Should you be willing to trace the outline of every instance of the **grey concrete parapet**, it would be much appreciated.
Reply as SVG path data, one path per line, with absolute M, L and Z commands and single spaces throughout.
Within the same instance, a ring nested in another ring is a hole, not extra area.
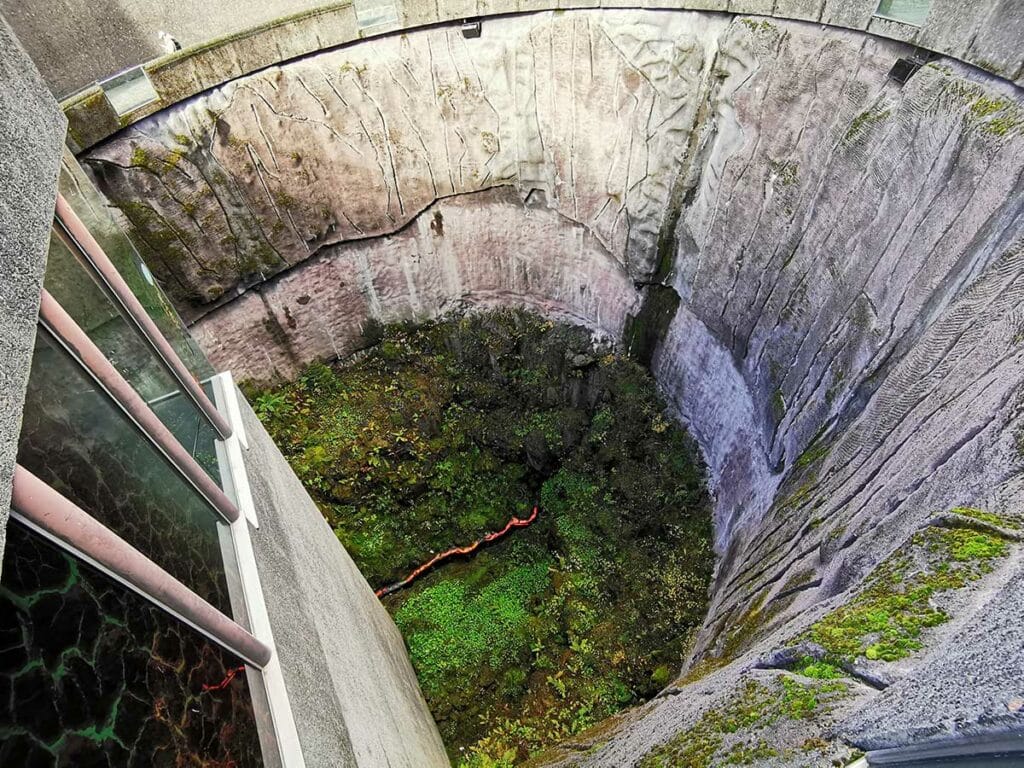
M 963 61 L 1024 86 L 1024 3 L 993 1 L 970 4 L 948 0 L 934 0 L 927 20 L 921 28 L 874 15 L 878 0 L 641 0 L 438 0 L 437 4 L 415 0 L 360 0 L 333 4 L 289 16 L 149 61 L 143 64 L 159 99 L 125 115 L 118 115 L 97 84 L 64 101 L 63 107 L 69 121 L 69 147 L 80 153 L 143 117 L 228 81 L 272 65 L 367 38 L 433 24 L 455 22 L 466 18 L 580 8 L 637 8 L 714 11 L 808 21 L 852 29 L 913 44 Z
M 57 187 L 57 179 L 65 132 L 65 122 L 56 103 L 46 89 L 40 76 L 8 26 L 0 19 L 0 134 L 3 138 L 4 150 L 0 157 L 0 298 L 0 478 L 0 551 L 2 555 L 25 390 L 34 345 L 38 307 Z

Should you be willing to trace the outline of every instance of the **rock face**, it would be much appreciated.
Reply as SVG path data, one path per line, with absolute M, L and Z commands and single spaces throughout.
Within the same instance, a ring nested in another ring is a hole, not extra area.
M 584 226 L 570 224 L 550 208 L 526 208 L 512 190 L 500 188 L 440 200 L 400 232 L 388 237 L 331 246 L 296 269 L 284 273 L 216 310 L 193 328 L 199 340 L 219 366 L 257 379 L 294 377 L 313 359 L 345 356 L 366 345 L 367 325 L 372 322 L 393 322 L 423 318 L 476 305 L 519 304 L 618 338 L 628 313 L 638 307 L 639 295 L 621 266 Z
M 866 574 L 933 514 L 961 504 L 999 511 L 1019 507 L 1024 258 L 1024 99 L 1019 91 L 951 61 L 935 60 L 902 86 L 886 76 L 905 46 L 815 26 L 690 12 L 585 11 L 494 19 L 478 41 L 441 27 L 341 49 L 246 77 L 131 128 L 86 158 L 99 183 L 140 232 L 150 263 L 188 316 L 213 361 L 243 377 L 290 376 L 310 360 L 346 355 L 363 345 L 368 322 L 424 317 L 471 304 L 522 303 L 619 338 L 656 281 L 671 286 L 682 299 L 655 353 L 652 370 L 707 455 L 714 491 L 720 560 L 710 612 L 694 654 L 737 657 L 783 643 L 856 591 Z M 628 765 L 695 719 L 716 697 L 670 696 L 648 707 L 602 748 L 574 760 L 590 765 Z M 940 731 L 978 720 L 980 693 L 911 710 L 893 736 L 883 710 L 855 721 L 855 743 L 881 747 L 925 732 L 907 719 L 930 718 Z M 941 633 L 919 658 L 896 671 L 906 697 L 931 656 L 958 653 Z M 738 683 L 741 661 L 694 685 L 716 695 Z M 984 593 L 960 607 L 968 636 L 972 615 L 984 611 Z M 971 663 L 999 665 L 999 654 L 974 647 Z M 878 705 L 897 711 L 901 695 L 887 693 Z
M 194 310 L 234 290 L 301 262 L 327 245 L 395 232 L 437 199 L 503 185 L 542 191 L 554 210 L 583 225 L 640 280 L 653 272 L 658 232 L 703 94 L 701 86 L 715 57 L 710 53 L 727 23 L 714 15 L 610 12 L 489 21 L 487 38 L 466 41 L 456 30 L 419 32 L 337 50 L 245 78 L 143 122 L 88 157 L 109 196 L 141 230 L 173 297 Z

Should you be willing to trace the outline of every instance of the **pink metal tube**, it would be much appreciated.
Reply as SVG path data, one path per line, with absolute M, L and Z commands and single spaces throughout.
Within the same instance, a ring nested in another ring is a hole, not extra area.
M 39 319 L 81 362 L 147 434 L 153 439 L 168 458 L 196 487 L 217 511 L 229 522 L 239 519 L 239 511 L 222 490 L 203 470 L 132 387 L 53 297 L 44 289 L 41 295 Z
M 202 632 L 257 666 L 264 667 L 271 658 L 271 649 L 193 592 L 137 550 L 27 470 L 17 464 L 14 473 L 11 506 L 17 514 L 134 587 L 141 593 L 185 620 Z
M 220 414 L 190 373 L 105 253 L 102 248 L 62 195 L 58 194 L 55 214 L 60 226 L 55 228 L 72 250 L 81 252 L 118 300 L 176 378 L 223 439 L 230 437 L 232 430 L 227 420 Z

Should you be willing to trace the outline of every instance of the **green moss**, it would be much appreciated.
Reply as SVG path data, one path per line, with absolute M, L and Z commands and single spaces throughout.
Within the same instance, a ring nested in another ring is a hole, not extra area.
M 959 507 L 949 510 L 954 514 L 978 520 L 999 527 L 1010 530 L 1021 530 L 1021 521 L 1010 518 L 1006 516 L 984 511 L 979 509 L 967 507 Z
M 991 97 L 981 94 L 970 106 L 970 114 L 978 123 L 982 131 L 992 136 L 1003 137 L 1020 128 L 1024 121 L 1024 116 L 1019 108 L 1011 100 L 1001 97 Z
M 664 687 L 668 683 L 672 676 L 672 672 L 668 665 L 660 665 L 651 675 L 651 680 L 653 684 L 659 687 Z
M 962 531 L 955 531 L 957 535 L 952 542 L 950 548 L 950 555 L 956 562 L 974 562 L 1003 557 L 1008 553 L 1008 546 L 1006 542 L 986 533 Z
M 843 138 L 844 143 L 850 144 L 855 142 L 867 135 L 872 126 L 885 120 L 890 116 L 890 110 L 874 107 L 857 115 L 852 121 L 846 133 Z
M 820 442 L 813 442 L 799 456 L 794 463 L 794 468 L 799 469 L 805 469 L 818 461 L 828 455 L 831 449 L 830 443 L 818 441 Z
M 1003 98 L 991 98 L 985 96 L 981 96 L 970 106 L 970 112 L 977 118 L 984 118 L 1005 110 L 1011 106 L 1011 102 Z
M 780 424 L 785 415 L 787 409 L 784 395 L 781 389 L 776 389 L 771 399 L 772 414 L 775 424 Z
M 766 20 L 757 21 L 756 19 L 749 18 L 745 18 L 740 21 L 753 32 L 766 32 L 776 30 L 776 26 L 770 22 Z
M 695 445 L 664 413 L 652 379 L 638 364 L 594 346 L 587 331 L 554 324 L 524 312 L 497 312 L 426 324 L 367 329 L 371 350 L 357 362 L 344 367 L 312 366 L 293 383 L 263 390 L 244 387 L 258 414 L 371 584 L 378 587 L 399 580 L 434 553 L 473 541 L 541 503 L 538 521 L 464 561 L 452 562 L 385 600 L 405 638 L 428 701 L 454 759 L 467 767 L 516 763 L 661 690 L 682 663 L 694 632 L 704 617 L 712 565 L 710 506 Z
M 751 744 L 742 743 L 734 746 L 723 756 L 724 765 L 750 765 L 757 761 L 777 757 L 779 753 L 765 741 L 761 740 Z
M 948 614 L 933 604 L 933 598 L 942 592 L 962 588 L 991 570 L 993 560 L 1008 554 L 1008 543 L 994 536 L 966 529 L 930 528 L 916 534 L 908 545 L 881 564 L 868 578 L 866 588 L 850 602 L 830 613 L 811 627 L 805 637 L 824 647 L 831 662 L 851 662 L 861 657 L 873 660 L 895 661 L 923 648 L 923 632 L 948 620 Z
M 519 661 L 529 649 L 526 628 L 530 615 L 527 609 L 549 586 L 548 561 L 519 566 L 508 571 L 475 593 L 464 582 L 445 580 L 408 599 L 395 614 L 395 621 L 405 637 L 423 689 L 428 696 L 442 693 L 448 677 L 465 669 L 485 665 L 498 669 L 511 661 Z
M 797 666 L 797 670 L 802 676 L 816 679 L 829 680 L 844 677 L 844 672 L 836 666 L 825 661 L 818 661 L 806 656 Z
M 747 737 L 782 720 L 810 720 L 831 709 L 834 702 L 846 694 L 847 684 L 836 681 L 804 683 L 782 676 L 776 681 L 767 684 L 748 679 L 720 708 L 708 711 L 691 727 L 679 733 L 669 742 L 644 756 L 636 768 L 708 768 L 719 765 L 746 765 L 756 760 L 776 756 L 775 749 L 756 737 L 750 744 Z
M 1010 99 L 1002 95 L 994 95 L 975 84 L 949 76 L 946 86 L 945 93 L 949 95 L 956 104 L 966 106 L 968 119 L 983 135 L 1000 138 L 1013 134 L 1019 133 L 1024 125 L 1024 113 L 1018 105 Z
M 161 265 L 173 272 L 188 258 L 186 247 L 188 242 L 186 233 L 180 233 L 174 229 L 149 205 L 135 201 L 115 201 L 118 206 L 131 223 L 133 228 L 138 235 L 141 246 L 147 259 L 152 258 L 152 263 Z
M 769 160 L 769 169 L 774 180 L 780 185 L 784 187 L 795 186 L 799 181 L 798 173 L 799 169 L 798 163 L 794 161 L 783 161 Z

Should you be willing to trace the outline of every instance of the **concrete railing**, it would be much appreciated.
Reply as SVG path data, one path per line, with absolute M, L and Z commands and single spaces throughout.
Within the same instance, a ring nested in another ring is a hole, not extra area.
M 927 18 L 920 27 L 877 16 L 878 0 L 646 0 L 436 0 L 355 0 L 321 7 L 282 18 L 146 62 L 142 66 L 155 89 L 156 99 L 126 114 L 117 113 L 98 84 L 66 100 L 62 105 L 69 121 L 69 145 L 74 152 L 81 152 L 147 115 L 233 79 L 279 63 L 374 36 L 430 25 L 506 14 L 585 8 L 643 8 L 673 10 L 701 10 L 809 21 L 856 30 L 902 41 L 961 60 L 1024 86 L 1024 56 L 1020 43 L 1024 38 L 1024 4 L 983 0 L 971 4 L 956 0 L 932 0 Z

